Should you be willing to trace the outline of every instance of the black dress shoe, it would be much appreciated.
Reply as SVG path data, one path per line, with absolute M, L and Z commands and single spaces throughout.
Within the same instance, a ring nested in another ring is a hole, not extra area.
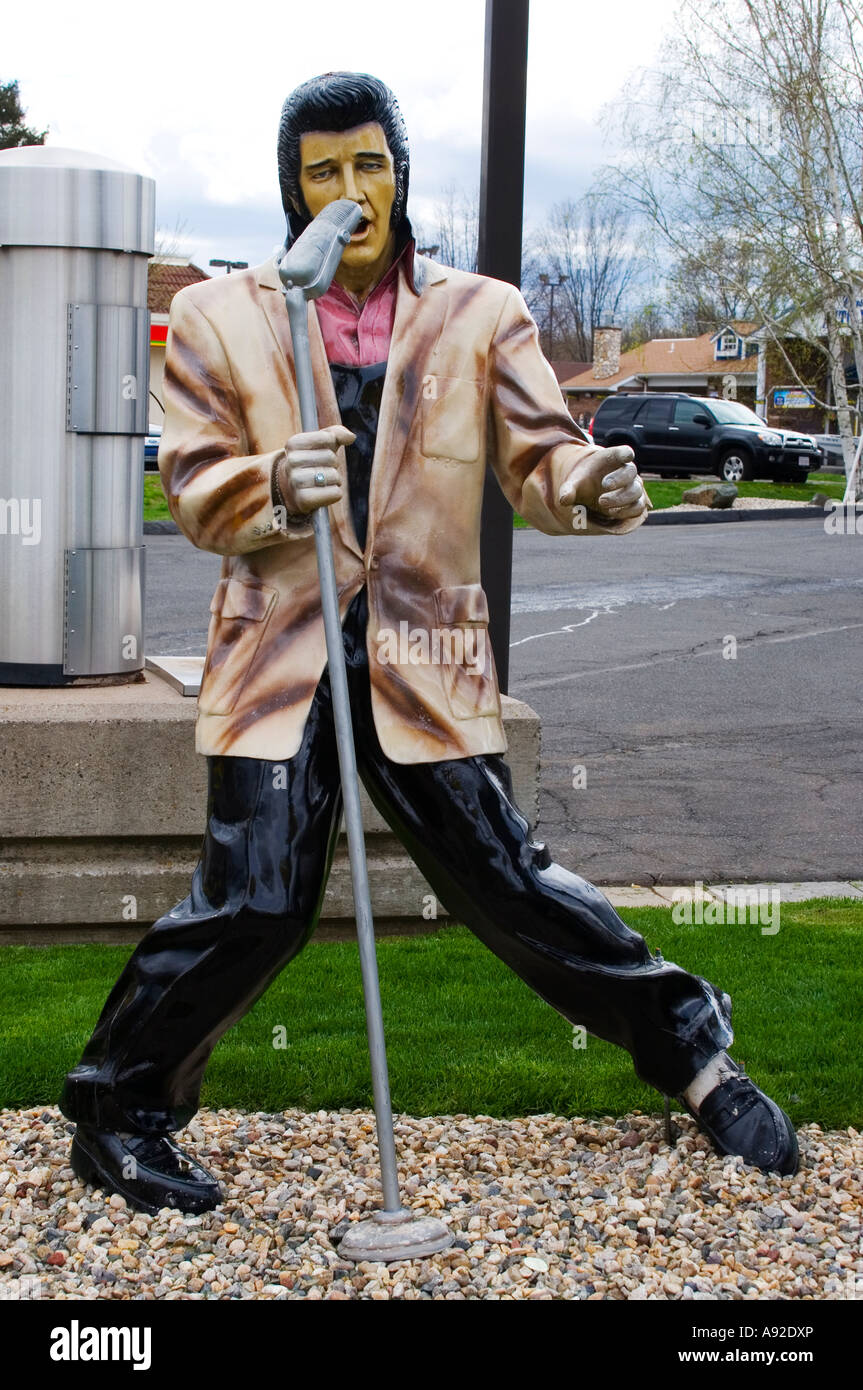
M 707 1095 L 696 1111 L 682 1095 L 678 1098 L 721 1155 L 736 1155 L 767 1172 L 775 1172 L 783 1176 L 796 1174 L 799 1167 L 799 1150 L 795 1131 L 790 1119 L 781 1108 L 759 1089 L 743 1071 L 739 1070 L 737 1074 L 718 1085 Z
M 198 1213 L 216 1208 L 222 1197 L 221 1188 L 214 1178 L 167 1135 L 155 1136 L 121 1135 L 78 1125 L 71 1150 L 71 1166 L 80 1179 L 109 1193 L 119 1193 L 133 1208 L 153 1214 L 166 1207 L 188 1213 Z

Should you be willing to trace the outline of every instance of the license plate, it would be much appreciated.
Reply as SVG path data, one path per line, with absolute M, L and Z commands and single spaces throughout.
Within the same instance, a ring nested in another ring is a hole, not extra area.
M 804 467 L 808 470 L 810 467 L 810 460 L 808 456 L 802 455 L 798 455 L 798 466 L 802 468 Z

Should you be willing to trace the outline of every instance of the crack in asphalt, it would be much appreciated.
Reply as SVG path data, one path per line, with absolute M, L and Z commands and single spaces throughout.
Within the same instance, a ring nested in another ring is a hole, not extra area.
M 531 641 L 538 640 L 542 638 L 564 634 L 570 634 L 594 621 L 601 615 L 614 616 L 616 611 L 611 608 L 596 609 L 586 618 L 578 622 L 565 625 L 561 628 L 531 635 L 517 640 L 510 643 L 510 649 Z
M 598 614 L 631 605 L 647 605 L 667 608 L 682 601 L 709 598 L 737 599 L 759 593 L 767 594 L 773 598 L 784 595 L 792 596 L 801 593 L 836 592 L 863 587 L 863 578 L 805 578 L 704 573 L 665 577 L 654 580 L 624 581 L 601 584 L 554 584 L 513 587 L 511 614 L 551 612 L 567 609 L 595 611 L 588 621 Z
M 519 690 L 530 688 L 539 689 L 598 676 L 648 668 L 698 657 L 721 655 L 721 648 L 713 644 L 698 644 L 676 653 L 652 656 L 638 661 L 574 671 L 551 677 L 523 676 L 519 681 Z M 806 632 L 789 634 L 779 631 L 758 633 L 737 639 L 737 648 L 748 648 L 760 645 L 787 643 L 862 628 L 863 621 L 816 629 Z

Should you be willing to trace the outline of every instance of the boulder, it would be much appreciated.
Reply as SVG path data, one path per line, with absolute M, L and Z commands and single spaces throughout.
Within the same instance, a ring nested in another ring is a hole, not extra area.
M 735 485 L 726 483 L 713 483 L 699 486 L 685 492 L 682 497 L 682 502 L 717 509 L 731 508 L 738 495 L 738 491 Z

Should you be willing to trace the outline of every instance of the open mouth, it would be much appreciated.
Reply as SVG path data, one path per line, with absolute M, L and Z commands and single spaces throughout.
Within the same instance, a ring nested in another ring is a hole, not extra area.
M 358 224 L 354 232 L 352 233 L 351 240 L 357 240 L 364 239 L 370 229 L 371 224 L 368 219 L 362 218 Z

